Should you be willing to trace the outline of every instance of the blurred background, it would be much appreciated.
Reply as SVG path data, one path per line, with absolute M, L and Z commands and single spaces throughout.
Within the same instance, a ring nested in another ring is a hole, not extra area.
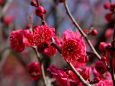
M 42 86 L 42 81 L 40 80 L 38 81 L 34 81 L 32 80 L 27 72 L 27 64 L 34 61 L 37 61 L 35 52 L 30 48 L 27 47 L 23 52 L 19 53 L 17 53 L 10 48 L 9 41 L 9 35 L 13 30 L 22 29 L 26 29 L 28 25 L 28 24 L 32 23 L 30 21 L 30 16 L 32 12 L 34 13 L 35 9 L 35 7 L 32 7 L 30 4 L 31 0 L 0 0 L 0 86 Z M 98 31 L 98 35 L 94 37 L 89 37 L 91 40 L 96 49 L 98 49 L 99 43 L 100 42 L 104 41 L 109 42 L 111 42 L 111 37 L 112 37 L 111 33 L 107 39 L 107 36 L 105 34 L 107 30 L 108 29 L 112 27 L 113 22 L 108 23 L 105 18 L 105 14 L 111 12 L 108 10 L 103 9 L 104 3 L 109 3 L 109 0 L 67 0 L 68 5 L 71 12 L 74 17 L 78 23 L 82 28 L 83 29 L 90 29 L 91 25 L 92 26 Z M 63 32 L 67 30 L 67 29 L 75 31 L 75 28 L 66 13 L 63 3 L 58 3 L 58 1 L 56 0 L 40 0 L 41 4 L 47 11 L 46 16 L 45 14 L 45 19 L 49 27 L 55 27 L 56 31 L 56 34 L 62 36 Z M 65 62 L 58 52 L 55 56 L 51 57 L 46 57 L 47 61 L 45 62 L 45 66 L 46 70 L 47 68 L 50 64 L 55 64 L 61 67 L 62 68 L 66 68 L 66 66 Z M 41 25 L 41 21 L 39 17 L 38 17 L 34 14 L 33 19 L 34 25 Z M 91 63 L 94 59 L 90 58 Z M 86 50 L 90 50 L 88 46 Z M 115 0 L 112 0 L 113 3 L 115 3 Z

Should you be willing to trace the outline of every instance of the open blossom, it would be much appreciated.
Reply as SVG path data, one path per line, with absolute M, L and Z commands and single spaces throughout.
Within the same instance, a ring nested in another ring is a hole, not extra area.
M 23 30 L 15 30 L 17 31 L 13 31 L 10 35 L 10 44 L 13 49 L 17 52 L 22 52 L 25 48 L 25 44 L 23 42 L 23 32 L 24 34 Z
M 57 80 L 56 81 L 59 85 L 60 86 L 70 86 L 69 79 L 68 75 L 62 70 L 54 65 L 51 65 L 48 69 L 49 73 L 50 71 L 52 75 L 53 73 L 53 77 Z
M 36 80 L 40 78 L 41 77 L 40 73 L 41 74 L 40 64 L 37 62 L 31 62 L 31 63 L 27 65 L 27 70 L 30 75 L 32 79 L 32 80 Z
M 67 62 L 71 62 L 77 60 L 81 58 L 81 59 L 85 57 L 86 53 L 86 48 L 84 40 L 81 38 L 77 32 L 75 33 L 71 32 L 73 31 L 68 31 L 68 29 L 64 34 L 64 41 L 61 48 L 62 50 L 62 55 Z M 69 33 L 71 34 L 66 34 Z
M 63 37 L 64 40 L 71 39 L 80 39 L 80 33 L 78 31 L 74 32 L 70 30 L 66 30 L 63 34 L 64 38 Z
M 39 44 L 47 41 L 51 39 L 55 34 L 52 29 L 53 28 L 51 28 L 46 25 L 42 26 L 35 26 L 33 29 L 33 33 L 34 41 L 35 45 L 39 45 Z
M 95 63 L 95 67 L 97 71 L 101 74 L 103 74 L 107 71 L 107 67 L 105 63 L 102 61 L 98 61 Z

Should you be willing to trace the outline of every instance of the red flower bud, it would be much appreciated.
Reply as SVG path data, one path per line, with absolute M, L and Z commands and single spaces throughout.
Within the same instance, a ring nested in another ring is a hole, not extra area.
M 108 29 L 107 29 L 105 33 L 105 37 L 108 38 L 112 36 L 113 35 L 114 29 L 110 28 Z
M 37 2 L 33 0 L 32 0 L 30 4 L 32 5 L 30 6 L 37 6 Z
M 103 42 L 102 41 L 99 45 L 99 50 L 102 52 L 106 50 L 104 49 L 109 49 L 107 48 L 111 47 L 111 44 Z
M 106 57 L 104 56 L 102 56 L 101 59 L 102 61 L 106 61 Z
M 113 16 L 112 13 L 109 13 L 105 15 L 105 19 L 109 22 L 111 22 L 113 20 Z
M 84 31 L 84 33 L 88 34 L 89 30 L 87 29 L 82 30 Z
M 5 16 L 3 19 L 3 23 L 7 25 L 11 24 L 14 19 L 13 17 L 8 15 L 9 16 Z
M 35 13 L 38 17 L 39 15 L 39 17 L 44 15 L 47 11 L 41 6 L 40 5 L 37 9 L 36 7 Z
M 106 9 L 110 9 L 110 4 L 106 3 L 104 5 L 105 10 Z
M 96 31 L 98 30 L 94 29 L 90 32 L 90 35 L 96 36 L 98 32 Z

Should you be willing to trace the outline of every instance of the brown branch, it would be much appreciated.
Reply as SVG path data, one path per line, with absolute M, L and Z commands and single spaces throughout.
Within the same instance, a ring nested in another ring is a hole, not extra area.
M 67 13 L 70 18 L 71 19 L 73 24 L 75 25 L 76 29 L 78 29 L 81 35 L 84 37 L 91 49 L 95 54 L 100 61 L 101 59 L 101 57 L 97 52 L 91 42 L 88 38 L 86 34 L 85 34 L 81 28 L 75 20 L 69 10 L 67 3 L 67 1 L 65 0 L 64 5 Z
M 42 74 L 41 73 L 44 85 L 45 86 L 47 86 L 45 75 L 45 73 L 43 63 L 40 58 L 40 54 L 38 53 L 37 48 L 33 48 L 34 52 L 35 51 L 38 61 L 40 65 L 40 67 Z

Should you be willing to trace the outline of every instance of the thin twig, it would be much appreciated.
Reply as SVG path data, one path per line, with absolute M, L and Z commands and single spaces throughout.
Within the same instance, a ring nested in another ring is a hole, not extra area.
M 78 71 L 77 73 L 77 71 L 71 63 L 68 63 L 68 64 L 72 69 L 75 74 L 76 74 L 77 78 L 81 81 L 84 86 L 91 86 L 91 85 L 87 83 L 84 79 L 79 73 Z
M 40 55 L 37 50 L 37 48 L 33 48 L 33 49 L 35 52 L 37 56 L 38 61 L 40 65 L 40 70 L 41 68 L 42 75 L 44 86 L 47 86 L 46 81 L 44 68 L 43 63 L 40 59 Z
M 9 6 L 12 1 L 13 0 L 8 0 L 4 7 L 3 8 L 1 13 L 0 14 L 0 18 L 5 14 Z
M 39 61 L 42 74 L 42 75 L 44 86 L 48 86 L 46 79 L 46 75 L 45 74 L 43 62 L 40 58 L 40 55 L 37 50 L 37 47 L 35 47 L 33 48 L 36 53 L 38 61 Z M 41 19 L 42 25 L 46 25 L 45 18 L 44 20 L 44 15 L 40 17 Z M 40 0 L 36 0 L 37 4 L 37 7 L 41 6 L 40 5 Z
M 92 50 L 95 54 L 100 61 L 101 59 L 101 57 L 97 52 L 91 42 L 88 38 L 86 34 L 85 34 L 81 28 L 75 20 L 69 10 L 67 3 L 67 1 L 65 0 L 64 4 L 66 11 L 68 15 L 72 21 L 76 28 L 77 29 L 78 29 L 81 34 L 85 39 Z

